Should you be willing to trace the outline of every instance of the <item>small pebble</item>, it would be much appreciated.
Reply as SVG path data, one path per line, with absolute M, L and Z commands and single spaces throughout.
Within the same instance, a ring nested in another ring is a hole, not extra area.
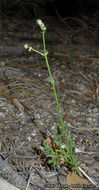
M 65 185 L 66 185 L 66 176 L 62 175 L 60 175 L 58 176 L 59 182 L 60 184 Z

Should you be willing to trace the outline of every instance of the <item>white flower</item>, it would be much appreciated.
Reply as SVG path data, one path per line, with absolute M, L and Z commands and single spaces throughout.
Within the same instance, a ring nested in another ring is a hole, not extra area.
M 32 51 L 32 47 L 29 47 L 29 52 Z
M 36 23 L 37 21 L 37 23 L 40 27 L 43 32 L 46 31 L 46 27 L 45 26 L 41 19 L 37 19 Z
M 28 49 L 29 47 L 28 43 L 27 45 L 26 43 L 24 46 L 25 49 Z
M 42 24 L 42 20 L 41 19 L 37 19 L 37 21 L 36 21 L 39 26 L 43 25 Z
M 45 30 L 43 31 L 46 31 L 46 27 L 42 28 Z

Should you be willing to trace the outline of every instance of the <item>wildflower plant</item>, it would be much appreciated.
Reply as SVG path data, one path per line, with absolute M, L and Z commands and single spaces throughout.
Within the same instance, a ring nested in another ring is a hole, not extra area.
M 40 147 L 44 150 L 44 152 L 49 159 L 49 163 L 53 165 L 55 167 L 59 167 L 63 164 L 64 164 L 72 170 L 72 172 L 76 173 L 80 173 L 79 167 L 80 165 L 79 161 L 77 157 L 75 157 L 75 144 L 72 138 L 70 133 L 67 130 L 66 124 L 64 122 L 62 116 L 61 108 L 59 103 L 57 95 L 55 86 L 55 82 L 54 82 L 50 68 L 48 61 L 48 56 L 47 58 L 48 53 L 46 49 L 45 36 L 46 28 L 42 20 L 38 19 L 37 22 L 38 26 L 39 25 L 42 32 L 43 45 L 44 51 L 43 53 L 40 52 L 34 49 L 27 44 L 25 44 L 24 48 L 30 50 L 28 51 L 33 51 L 38 53 L 44 57 L 45 59 L 45 60 L 49 74 L 53 90 L 56 102 L 56 105 L 60 120 L 60 125 L 57 124 L 56 129 L 57 135 L 57 139 L 55 142 L 58 148 L 54 150 L 51 145 L 46 140 L 44 143 L 44 147 Z M 64 142 L 64 136 L 65 138 L 65 145 Z

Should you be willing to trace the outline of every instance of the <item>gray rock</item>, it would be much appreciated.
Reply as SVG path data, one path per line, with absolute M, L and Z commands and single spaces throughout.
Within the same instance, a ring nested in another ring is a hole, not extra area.
M 26 183 L 25 179 L 21 176 L 15 171 L 14 170 L 9 164 L 8 162 L 2 159 L 2 157 L 0 157 L 0 175 L 1 175 L 5 178 L 10 180 L 8 181 L 15 185 L 19 188 L 21 188 L 25 189 L 26 185 Z

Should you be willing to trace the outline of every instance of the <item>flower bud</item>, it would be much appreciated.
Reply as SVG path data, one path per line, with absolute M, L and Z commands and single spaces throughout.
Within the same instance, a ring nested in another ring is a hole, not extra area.
M 28 43 L 27 45 L 26 43 L 24 46 L 25 49 L 28 49 L 29 47 Z
M 43 25 L 42 24 L 42 20 L 41 19 L 37 19 L 37 21 L 36 21 L 39 26 Z

